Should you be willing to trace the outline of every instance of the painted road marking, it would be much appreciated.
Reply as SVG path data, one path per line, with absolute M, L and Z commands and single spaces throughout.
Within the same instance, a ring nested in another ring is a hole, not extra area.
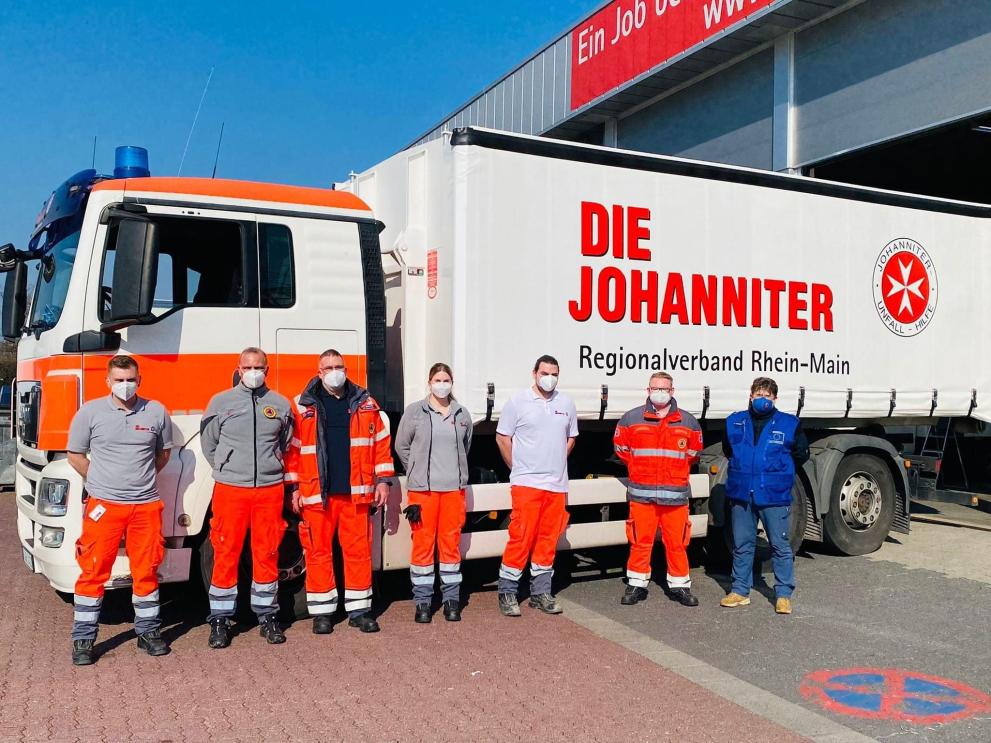
M 789 701 L 734 676 L 597 612 L 558 596 L 558 602 L 564 608 L 566 617 L 601 637 L 616 643 L 681 676 L 711 692 L 757 715 L 818 743 L 873 743 L 873 739 L 820 714 Z
M 991 696 L 957 681 L 900 669 L 880 668 L 851 668 L 839 670 L 822 670 L 807 674 L 800 687 L 802 695 L 832 712 L 868 719 L 897 721 L 923 725 L 945 723 L 991 711 Z

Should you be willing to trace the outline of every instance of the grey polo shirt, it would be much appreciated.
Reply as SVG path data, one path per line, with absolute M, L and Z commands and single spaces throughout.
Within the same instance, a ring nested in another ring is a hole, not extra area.
M 172 447 L 172 425 L 167 412 L 160 402 L 138 398 L 132 410 L 117 407 L 110 395 L 84 404 L 75 415 L 70 426 L 68 450 L 74 453 L 89 454 L 90 462 L 86 483 L 87 491 L 92 497 L 109 501 L 131 503 L 144 503 L 158 500 L 155 464 L 156 453 Z

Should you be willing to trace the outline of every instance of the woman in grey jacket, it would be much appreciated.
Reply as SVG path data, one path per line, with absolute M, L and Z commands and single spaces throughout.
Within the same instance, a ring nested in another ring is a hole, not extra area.
M 407 473 L 408 506 L 404 511 L 412 529 L 412 547 L 410 573 L 415 603 L 415 622 L 430 623 L 435 577 L 434 565 L 438 558 L 445 620 L 460 621 L 460 598 L 461 570 L 460 538 L 466 515 L 465 490 L 468 480 L 467 456 L 472 439 L 472 423 L 468 411 L 452 397 L 453 377 L 450 366 L 437 362 L 430 369 L 428 377 L 430 392 L 425 399 L 412 404 L 405 410 L 395 436 L 396 452 Z

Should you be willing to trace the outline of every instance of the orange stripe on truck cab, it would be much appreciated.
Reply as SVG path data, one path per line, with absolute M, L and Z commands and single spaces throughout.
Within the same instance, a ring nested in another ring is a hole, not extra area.
M 192 195 L 324 207 L 369 212 L 370 208 L 360 198 L 348 192 L 325 189 L 234 180 L 198 178 L 147 177 L 138 179 L 120 179 L 103 181 L 93 186 L 93 191 L 109 190 Z

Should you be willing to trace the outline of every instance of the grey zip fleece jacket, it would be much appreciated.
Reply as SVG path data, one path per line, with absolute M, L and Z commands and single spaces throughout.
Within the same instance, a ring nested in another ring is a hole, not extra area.
M 202 417 L 200 427 L 202 452 L 213 469 L 213 477 L 216 482 L 242 487 L 267 486 L 282 482 L 284 477 L 283 456 L 293 436 L 293 421 L 289 399 L 265 386 L 252 391 L 240 383 L 233 388 L 214 395 Z
M 407 489 L 413 491 L 447 491 L 465 488 L 468 483 L 467 455 L 471 445 L 473 425 L 467 410 L 457 402 L 452 400 L 448 416 L 444 417 L 429 406 L 429 397 L 407 406 L 398 426 L 394 442 L 397 455 L 407 473 Z

